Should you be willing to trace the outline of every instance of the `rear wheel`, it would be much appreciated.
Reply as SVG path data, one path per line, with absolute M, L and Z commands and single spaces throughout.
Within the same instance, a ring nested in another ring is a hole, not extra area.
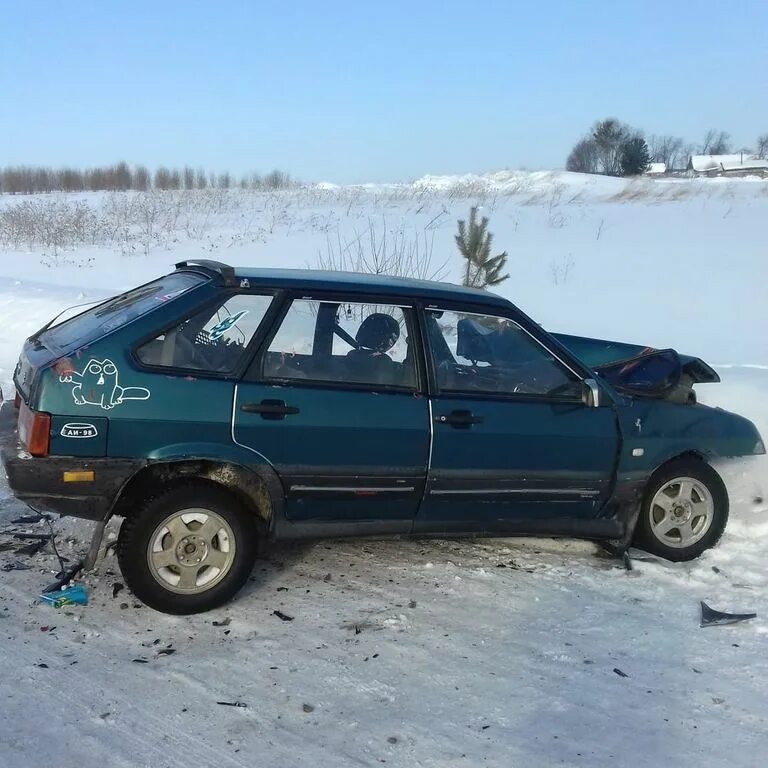
M 670 462 L 655 473 L 647 485 L 636 533 L 636 543 L 647 551 L 673 561 L 682 561 L 694 559 L 707 549 L 715 545 L 722 535 L 728 519 L 729 507 L 728 495 L 722 480 L 716 471 L 702 461 L 692 458 L 686 458 Z
M 118 541 L 118 561 L 126 582 L 136 596 L 149 606 L 165 613 L 186 614 L 206 611 L 224 604 L 242 587 L 251 572 L 256 554 L 257 536 L 254 521 L 234 496 L 222 489 L 202 484 L 191 484 L 174 488 L 150 500 L 134 515 L 123 522 Z

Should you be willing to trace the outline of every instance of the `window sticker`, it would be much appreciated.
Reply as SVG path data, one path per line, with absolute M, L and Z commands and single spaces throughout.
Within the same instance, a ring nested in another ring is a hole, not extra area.
M 72 395 L 76 405 L 97 405 L 106 410 L 111 409 L 127 400 L 147 400 L 150 396 L 150 391 L 142 387 L 123 387 L 119 385 L 119 376 L 117 367 L 111 359 L 98 360 L 91 358 L 83 370 L 79 372 L 71 370 L 59 376 L 60 383 L 73 383 Z
M 248 313 L 248 310 L 241 310 L 225 318 L 212 327 L 209 333 L 209 338 L 212 340 L 217 340 L 237 324 L 240 319 Z

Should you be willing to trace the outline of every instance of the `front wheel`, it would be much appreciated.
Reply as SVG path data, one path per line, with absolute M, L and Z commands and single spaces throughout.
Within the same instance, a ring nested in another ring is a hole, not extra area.
M 165 613 L 181 615 L 206 611 L 222 605 L 233 597 L 250 575 L 256 555 L 257 542 L 254 522 L 235 497 L 223 489 L 203 484 L 191 484 L 177 487 L 151 499 L 133 515 L 124 521 L 120 531 L 117 551 L 120 568 L 127 585 L 140 600 L 149 606 Z
M 723 481 L 715 470 L 701 460 L 686 458 L 673 461 L 658 470 L 651 478 L 646 488 L 635 536 L 637 545 L 650 552 L 672 561 L 685 561 L 693 559 L 716 544 L 724 532 L 729 515 L 729 500 Z

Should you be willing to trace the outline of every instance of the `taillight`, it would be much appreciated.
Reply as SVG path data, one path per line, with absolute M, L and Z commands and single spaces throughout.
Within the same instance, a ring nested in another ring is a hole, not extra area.
M 48 455 L 50 427 L 50 415 L 42 412 L 33 411 L 23 402 L 19 408 L 18 428 L 19 436 L 21 441 L 31 455 L 37 457 L 43 457 Z

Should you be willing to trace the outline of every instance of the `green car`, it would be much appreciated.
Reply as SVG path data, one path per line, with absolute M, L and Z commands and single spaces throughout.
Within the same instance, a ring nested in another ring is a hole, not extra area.
M 96 549 L 107 518 L 122 516 L 117 555 L 126 582 L 141 601 L 161 611 L 178 614 L 206 611 L 229 600 L 249 577 L 258 550 L 270 541 L 320 537 L 402 535 L 430 536 L 543 534 L 605 540 L 619 553 L 632 543 L 671 560 L 692 559 L 719 540 L 728 519 L 728 494 L 710 460 L 765 452 L 756 427 L 744 418 L 696 403 L 693 384 L 719 379 L 702 360 L 626 344 L 546 333 L 507 300 L 484 291 L 403 278 L 293 270 L 234 269 L 218 262 L 187 261 L 168 274 L 57 324 L 50 323 L 26 341 L 15 373 L 16 407 L 3 407 L 4 465 L 14 494 L 35 508 L 97 520 Z

